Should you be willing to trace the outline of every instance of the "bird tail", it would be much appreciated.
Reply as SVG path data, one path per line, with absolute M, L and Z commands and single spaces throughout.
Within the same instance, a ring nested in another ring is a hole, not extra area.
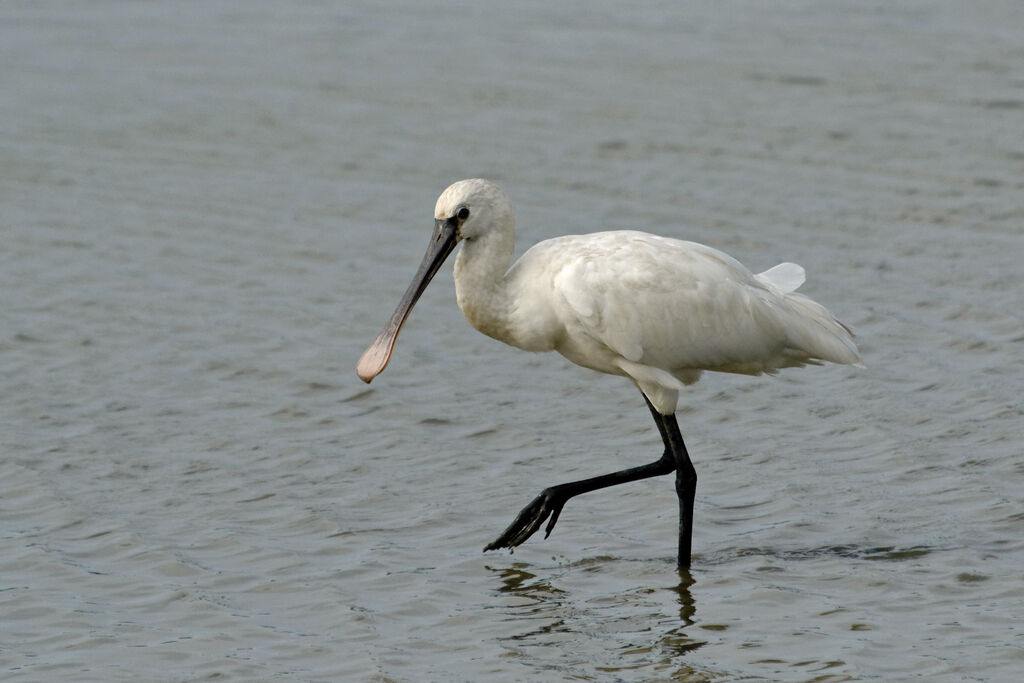
M 797 264 L 786 262 L 777 265 L 757 275 L 759 280 L 782 296 L 793 319 L 786 329 L 794 355 L 837 363 L 864 367 L 853 339 L 854 335 L 850 329 L 834 317 L 827 309 L 811 299 L 795 292 L 806 280 L 805 270 Z
M 757 275 L 759 280 L 776 288 L 784 294 L 796 291 L 805 281 L 806 277 L 805 270 L 797 264 L 788 262 L 783 262 Z
M 823 306 L 802 294 L 790 293 L 785 295 L 785 299 L 793 314 L 798 316 L 800 324 L 788 326 L 789 341 L 793 346 L 814 358 L 835 363 L 865 367 L 859 354 L 852 331 L 845 325 L 839 321 Z

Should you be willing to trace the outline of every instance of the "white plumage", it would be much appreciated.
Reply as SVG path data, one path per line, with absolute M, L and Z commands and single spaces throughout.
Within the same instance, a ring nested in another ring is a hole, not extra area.
M 514 242 L 514 220 L 510 202 L 498 187 L 484 180 L 467 180 L 453 185 L 440 196 L 434 216 L 439 219 L 453 215 L 458 207 L 470 207 L 469 219 L 459 232 L 466 236 L 455 264 L 455 283 L 459 305 L 475 328 L 499 340 L 529 351 L 557 351 L 579 366 L 631 378 L 663 415 L 676 411 L 679 389 L 698 380 L 703 370 L 755 374 L 822 360 L 856 365 L 860 360 L 851 335 L 824 307 L 793 291 L 803 282 L 803 269 L 794 264 L 782 264 L 756 276 L 729 255 L 704 245 L 633 231 L 616 231 L 553 238 L 534 245 L 509 269 Z
M 804 270 L 796 264 L 782 263 L 756 276 L 728 254 L 701 244 L 632 231 L 615 231 L 553 238 L 534 245 L 510 267 L 515 237 L 515 219 L 510 201 L 496 185 L 480 178 L 455 182 L 440 195 L 435 208 L 435 232 L 422 265 L 390 322 L 360 360 L 358 374 L 368 383 L 386 367 L 402 323 L 434 273 L 458 242 L 463 245 L 455 260 L 454 275 L 458 304 L 471 324 L 486 335 L 527 351 L 557 351 L 578 365 L 631 379 L 661 417 L 675 412 L 680 390 L 697 381 L 704 370 L 754 375 L 823 361 L 862 365 L 850 332 L 821 305 L 794 291 L 804 282 Z M 534 525 L 529 519 L 519 527 Z

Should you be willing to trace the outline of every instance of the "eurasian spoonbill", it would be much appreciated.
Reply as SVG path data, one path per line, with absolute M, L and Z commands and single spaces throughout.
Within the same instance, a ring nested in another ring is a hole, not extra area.
M 679 506 L 678 566 L 690 566 L 693 505 L 697 478 L 674 415 L 681 389 L 697 381 L 704 370 L 754 375 L 826 361 L 863 367 L 850 331 L 820 304 L 793 292 L 805 281 L 803 268 L 785 262 L 755 276 L 728 254 L 701 244 L 632 231 L 614 231 L 552 238 L 535 245 L 510 267 L 514 244 L 515 222 L 512 204 L 500 187 L 482 178 L 455 182 L 440 195 L 435 208 L 435 228 L 422 264 L 386 326 L 358 361 L 358 375 L 367 383 L 384 370 L 391 356 L 400 328 L 435 273 L 457 244 L 463 243 L 453 268 L 458 305 L 471 324 L 482 333 L 526 351 L 557 351 L 577 365 L 630 379 L 642 393 L 664 441 L 665 453 L 655 462 L 588 479 L 547 487 L 486 550 L 519 546 L 547 521 L 545 538 L 551 532 L 565 503 L 574 496 L 610 486 L 675 472 Z

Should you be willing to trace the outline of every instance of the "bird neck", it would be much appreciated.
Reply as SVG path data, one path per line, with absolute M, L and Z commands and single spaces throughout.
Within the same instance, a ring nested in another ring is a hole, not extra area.
M 475 238 L 463 240 L 461 247 L 454 264 L 454 277 L 458 304 L 468 321 L 479 331 L 494 338 L 507 342 L 508 320 L 510 309 L 505 276 L 510 264 L 514 246 L 515 233 L 513 225 L 501 230 L 492 230 Z

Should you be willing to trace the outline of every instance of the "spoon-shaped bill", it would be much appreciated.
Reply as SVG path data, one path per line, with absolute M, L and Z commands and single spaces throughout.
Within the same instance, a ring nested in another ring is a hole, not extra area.
M 440 267 L 456 245 L 458 240 L 457 222 L 453 219 L 436 219 L 434 232 L 425 254 L 416 274 L 400 301 L 394 313 L 375 340 L 366 350 L 360 359 L 357 368 L 357 373 L 363 381 L 368 383 L 385 369 L 390 359 L 400 330 L 416 302 Z

